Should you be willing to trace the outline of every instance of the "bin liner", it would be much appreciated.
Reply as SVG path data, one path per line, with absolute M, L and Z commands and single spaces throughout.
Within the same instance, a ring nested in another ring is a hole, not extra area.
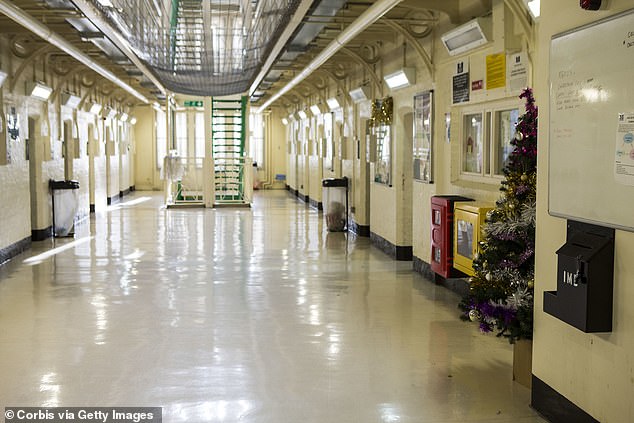
M 53 230 L 54 236 L 59 237 L 69 236 L 73 235 L 74 221 L 78 206 L 78 194 L 79 182 L 71 180 L 57 181 L 52 180 L 48 182 L 52 191 L 53 201 Z
M 331 232 L 339 232 L 345 230 L 347 221 L 347 198 L 348 178 L 330 178 L 322 180 L 324 208 L 327 229 Z

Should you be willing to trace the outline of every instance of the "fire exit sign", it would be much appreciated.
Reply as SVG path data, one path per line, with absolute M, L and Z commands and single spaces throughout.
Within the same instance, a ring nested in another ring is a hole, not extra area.
M 184 102 L 184 106 L 187 107 L 203 107 L 203 101 L 199 101 L 187 100 L 185 101 Z

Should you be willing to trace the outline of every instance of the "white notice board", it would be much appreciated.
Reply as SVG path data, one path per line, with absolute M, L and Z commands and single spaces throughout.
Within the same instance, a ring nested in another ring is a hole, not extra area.
M 634 231 L 634 9 L 604 20 L 554 36 L 551 42 L 550 63 L 549 214 L 599 225 Z

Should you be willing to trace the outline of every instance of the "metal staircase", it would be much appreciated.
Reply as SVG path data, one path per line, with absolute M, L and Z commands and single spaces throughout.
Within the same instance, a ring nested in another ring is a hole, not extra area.
M 246 204 L 250 201 L 245 194 L 245 174 L 249 171 L 250 159 L 245 157 L 245 149 L 246 113 L 247 97 L 244 96 L 238 99 L 212 99 L 211 111 L 212 115 L 212 148 L 214 168 L 215 204 Z
M 200 72 L 202 68 L 204 57 L 203 53 L 204 33 L 204 23 L 203 4 L 202 0 L 172 0 L 171 7 L 170 31 L 171 65 L 173 72 Z

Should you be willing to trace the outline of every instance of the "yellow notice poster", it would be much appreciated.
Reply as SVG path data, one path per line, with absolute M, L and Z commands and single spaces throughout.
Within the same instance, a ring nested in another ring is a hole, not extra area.
M 489 90 L 498 88 L 502 88 L 506 86 L 506 54 L 500 53 L 501 54 L 486 55 L 486 89 Z

